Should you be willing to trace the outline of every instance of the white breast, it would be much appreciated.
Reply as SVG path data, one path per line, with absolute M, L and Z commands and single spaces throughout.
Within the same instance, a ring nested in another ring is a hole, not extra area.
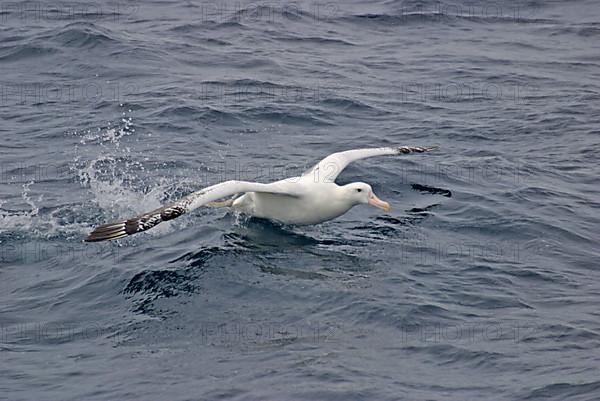
M 234 202 L 233 207 L 248 215 L 278 221 L 285 224 L 307 225 L 316 224 L 333 219 L 347 212 L 353 206 L 336 196 L 337 185 L 332 183 L 316 183 L 318 184 L 307 185 L 302 197 L 297 197 L 266 193 L 257 193 L 253 192 L 247 193 Z

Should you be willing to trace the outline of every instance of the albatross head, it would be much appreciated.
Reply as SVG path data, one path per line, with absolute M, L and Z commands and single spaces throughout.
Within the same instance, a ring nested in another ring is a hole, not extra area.
M 369 204 L 376 207 L 380 208 L 387 212 L 391 210 L 389 203 L 381 200 L 374 194 L 370 185 L 365 183 L 359 182 L 344 185 L 344 190 L 347 198 L 348 198 L 355 204 Z

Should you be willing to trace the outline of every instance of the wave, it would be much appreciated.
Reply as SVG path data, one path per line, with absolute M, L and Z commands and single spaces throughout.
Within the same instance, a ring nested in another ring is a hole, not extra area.
M 59 52 L 59 50 L 53 47 L 31 44 L 23 44 L 19 45 L 13 45 L 13 46 L 0 49 L 0 62 L 14 62 L 21 61 L 32 58 L 42 58 L 53 55 Z
M 592 381 L 590 382 L 585 382 L 573 383 L 563 382 L 550 384 L 542 387 L 537 388 L 522 397 L 523 399 L 532 400 L 542 400 L 546 401 L 555 400 L 560 401 L 570 399 L 570 400 L 579 399 L 592 399 L 596 398 L 600 390 L 600 381 Z
M 63 48 L 77 48 L 89 50 L 98 47 L 103 47 L 108 48 L 119 42 L 114 33 L 109 30 L 88 22 L 75 22 L 62 27 L 56 28 L 42 32 L 27 38 L 26 43 L 14 43 L 10 46 L 7 46 L 0 49 L 0 62 L 10 62 L 21 61 L 33 58 L 45 58 L 61 52 Z M 13 37 L 15 41 L 22 37 Z
M 410 26 L 426 24 L 439 24 L 452 26 L 458 24 L 470 23 L 489 24 L 547 24 L 556 23 L 556 21 L 550 19 L 536 18 L 516 18 L 509 16 L 494 16 L 472 15 L 467 14 L 461 15 L 454 15 L 441 12 L 406 12 L 395 14 L 380 13 L 345 15 L 335 19 L 361 25 L 370 24 L 374 24 L 386 26 Z
M 134 275 L 123 290 L 123 294 L 131 299 L 135 306 L 134 311 L 139 313 L 150 314 L 153 312 L 153 302 L 160 298 L 169 298 L 198 293 L 199 287 L 194 284 L 194 279 L 197 274 L 192 270 L 163 270 L 145 270 Z
M 46 36 L 46 38 L 62 46 L 85 49 L 91 49 L 100 46 L 104 46 L 108 47 L 119 41 L 112 32 L 107 29 L 99 27 L 92 23 L 87 23 L 80 22 L 70 24 L 50 35 Z

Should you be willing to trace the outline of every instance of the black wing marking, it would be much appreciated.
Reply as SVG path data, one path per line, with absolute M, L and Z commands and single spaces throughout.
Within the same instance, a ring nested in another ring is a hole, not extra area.
M 146 213 L 137 216 L 124 221 L 115 222 L 98 226 L 89 235 L 84 241 L 89 242 L 119 239 L 140 232 L 145 231 L 164 221 L 172 220 L 196 208 L 218 199 L 238 193 L 242 193 L 250 191 L 284 194 L 290 196 L 297 196 L 288 185 L 279 183 L 265 184 L 240 181 L 228 181 L 211 186 L 190 194 L 178 201 Z
M 415 147 L 407 146 L 400 146 L 402 147 L 397 147 L 395 148 L 398 154 L 418 153 L 422 153 L 434 150 L 438 148 L 438 146 Z
M 93 230 L 85 240 L 87 242 L 91 242 L 117 239 L 140 232 L 145 231 L 157 225 L 162 222 L 174 219 L 188 212 L 187 208 L 191 202 L 199 196 L 203 195 L 206 192 L 200 191 L 180 200 L 180 201 L 137 216 L 124 221 L 111 223 L 98 226 Z

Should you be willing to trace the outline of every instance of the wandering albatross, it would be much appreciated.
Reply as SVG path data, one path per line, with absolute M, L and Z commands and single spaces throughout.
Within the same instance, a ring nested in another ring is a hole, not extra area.
M 192 193 L 175 202 L 141 215 L 126 220 L 97 226 L 86 239 L 87 242 L 119 239 L 151 228 L 164 221 L 171 220 L 202 206 L 229 207 L 251 216 L 264 218 L 286 224 L 301 225 L 317 224 L 339 217 L 358 204 L 369 204 L 389 212 L 390 208 L 389 203 L 382 201 L 374 194 L 370 185 L 362 182 L 356 182 L 341 186 L 335 184 L 335 179 L 348 164 L 356 160 L 381 155 L 397 155 L 413 153 L 421 153 L 433 150 L 436 146 L 424 147 L 402 146 L 400 147 L 389 147 L 357 149 L 334 153 L 326 157 L 301 175 L 267 184 L 252 182 L 232 180 L 213 185 Z M 229 200 L 219 202 L 217 200 L 232 196 Z

